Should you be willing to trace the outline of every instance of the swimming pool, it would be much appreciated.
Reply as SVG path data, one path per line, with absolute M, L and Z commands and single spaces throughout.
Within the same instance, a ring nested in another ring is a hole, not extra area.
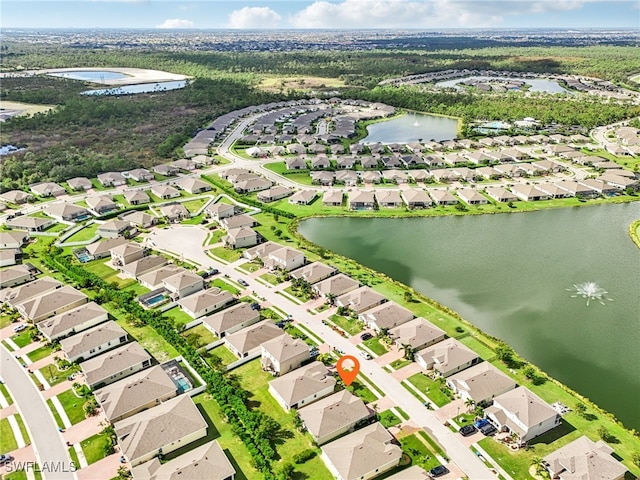
M 155 305 L 165 300 L 166 298 L 165 294 L 163 293 L 162 293 L 145 300 L 144 304 L 145 303 L 150 306 L 151 306 Z
M 83 263 L 85 263 L 91 261 L 91 257 L 88 253 L 84 252 L 80 253 L 79 252 L 76 256 L 79 261 Z
M 190 383 L 183 377 L 178 377 L 180 378 L 174 378 L 174 382 L 175 382 L 178 388 L 178 393 L 183 393 L 189 390 L 191 387 Z

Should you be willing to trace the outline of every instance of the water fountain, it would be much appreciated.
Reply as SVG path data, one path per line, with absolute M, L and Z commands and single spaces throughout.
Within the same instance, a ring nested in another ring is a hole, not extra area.
M 609 293 L 594 282 L 585 282 L 578 284 L 574 284 L 572 289 L 566 289 L 574 293 L 571 297 L 574 298 L 581 297 L 587 299 L 587 307 L 592 300 L 598 301 L 601 305 L 605 305 L 605 301 L 612 301 L 612 299 L 605 296 Z

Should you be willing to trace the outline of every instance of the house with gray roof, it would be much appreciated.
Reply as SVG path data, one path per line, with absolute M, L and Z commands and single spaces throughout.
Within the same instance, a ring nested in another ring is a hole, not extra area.
M 363 286 L 337 297 L 335 301 L 335 305 L 347 308 L 358 314 L 384 303 L 387 299 L 383 295 L 366 286 Z
M 388 301 L 362 313 L 357 317 L 375 331 L 379 331 L 383 329 L 390 329 L 406 323 L 414 318 L 413 313 L 407 309 L 392 301 Z
M 526 201 L 534 201 L 547 200 L 551 197 L 546 193 L 535 186 L 517 183 L 511 187 L 511 191 L 520 199 Z
M 398 208 L 403 206 L 403 201 L 399 191 L 393 190 L 388 190 L 377 190 L 375 193 L 375 197 L 378 204 L 381 208 Z
M 126 264 L 120 267 L 121 272 L 129 277 L 137 279 L 138 277 L 167 264 L 168 262 L 166 258 L 158 255 L 150 255 Z
M 444 340 L 419 351 L 415 355 L 415 361 L 426 370 L 431 370 L 445 377 L 450 376 L 480 362 L 481 360 L 477 353 L 473 351 L 454 338 L 448 338 Z
M 17 249 L 21 248 L 24 244 L 28 242 L 29 238 L 29 234 L 25 232 L 11 231 L 0 231 L 0 249 Z
M 286 271 L 290 271 L 302 267 L 306 261 L 306 256 L 301 252 L 290 247 L 284 247 L 270 252 L 264 260 L 264 264 L 271 269 L 278 269 Z
M 206 436 L 207 423 L 191 398 L 185 395 L 181 395 L 162 403 L 155 407 L 141 412 L 117 422 L 113 425 L 121 452 L 133 467 L 150 460 L 160 454 L 165 455 L 179 448 Z
M 36 273 L 30 266 L 23 264 L 19 265 L 16 265 L 0 270 L 0 288 L 4 289 L 20 285 L 26 282 L 29 282 L 35 278 Z M 0 298 L 5 298 L 10 292 L 4 290 L 0 294 Z
M 347 390 L 341 390 L 302 408 L 297 411 L 306 429 L 318 445 L 326 443 L 343 434 L 354 430 L 360 424 L 366 421 L 374 415 L 373 411 L 367 408 L 362 400 Z
M 433 478 L 428 472 L 418 465 L 414 465 L 410 467 L 403 469 L 396 473 L 386 478 L 386 480 L 432 480 Z
M 82 362 L 80 365 L 84 373 L 87 384 L 92 389 L 101 387 L 110 384 L 148 367 L 152 365 L 153 361 L 153 357 L 149 354 L 136 342 L 132 342 L 105 353 Z
M 163 287 L 170 293 L 172 298 L 175 299 L 186 297 L 203 289 L 204 287 L 204 281 L 201 276 L 186 269 L 183 269 L 173 275 L 163 278 L 161 282 Z
M 360 286 L 359 282 L 346 275 L 341 273 L 330 277 L 313 285 L 312 288 L 316 294 L 323 297 L 332 296 L 336 297 L 347 293 L 354 290 Z
M 234 183 L 234 190 L 238 193 L 248 193 L 260 191 L 268 189 L 273 185 L 272 181 L 259 177 L 254 178 Z
M 88 329 L 108 320 L 108 313 L 104 308 L 94 302 L 90 302 L 46 319 L 38 323 L 37 326 L 44 336 L 51 341 L 59 339 Z M 57 292 L 57 289 L 52 292 Z
M 285 158 L 285 165 L 288 170 L 304 170 L 308 168 L 305 160 L 299 157 Z M 289 147 L 293 147 L 295 149 L 299 149 L 295 144 L 287 146 L 287 150 L 290 150 Z M 304 152 L 304 147 L 298 144 L 303 154 Z
M 156 184 L 151 187 L 151 193 L 157 197 L 163 200 L 169 199 L 176 198 L 180 197 L 181 195 L 179 190 L 169 185 L 163 184 Z
M 30 185 L 30 190 L 35 194 L 42 197 L 53 197 L 62 195 L 66 193 L 66 190 L 61 186 L 53 182 L 41 182 L 34 184 Z
M 88 210 L 77 205 L 64 202 L 66 203 L 57 203 L 46 206 L 44 212 L 48 215 L 59 221 L 76 221 L 77 219 L 89 217 L 90 215 Z
M 178 186 L 189 193 L 194 194 L 199 194 L 208 191 L 212 188 L 210 184 L 199 179 L 191 177 L 187 177 L 177 183 Z
M 262 369 L 268 371 L 277 376 L 283 375 L 295 369 L 299 368 L 302 364 L 310 359 L 310 348 L 302 339 L 295 339 L 286 333 L 261 344 L 261 363 Z
M 342 205 L 343 199 L 343 192 L 340 190 L 329 190 L 324 192 L 322 202 L 323 206 L 334 206 L 338 207 Z
M 377 422 L 322 446 L 322 458 L 328 468 L 335 478 L 343 480 L 350 480 L 371 479 L 397 466 L 402 458 L 402 449 L 393 442 L 394 438 L 381 423 Z
M 186 313 L 195 319 L 214 312 L 221 309 L 235 301 L 234 297 L 230 292 L 213 287 L 181 299 L 178 302 L 179 307 Z
M 195 162 L 189 159 L 180 159 L 168 164 L 179 170 L 191 171 L 195 169 L 197 165 Z
M 259 353 L 263 343 L 278 337 L 284 335 L 283 330 L 278 327 L 268 319 L 263 321 L 239 330 L 232 334 L 226 336 L 224 342 L 231 352 L 240 358 L 248 356 L 255 353 Z
M 62 349 L 67 359 L 71 362 L 77 362 L 91 358 L 123 344 L 129 340 L 128 333 L 114 321 L 105 321 L 105 322 L 79 332 L 60 341 Z
M 337 273 L 337 269 L 335 267 L 327 265 L 321 262 L 314 262 L 292 271 L 291 271 L 290 275 L 292 278 L 305 280 L 308 284 L 313 284 L 325 279 Z
M 20 313 L 22 317 L 31 321 L 34 323 L 38 323 L 50 317 L 67 311 L 84 304 L 88 302 L 88 297 L 83 293 L 70 286 L 66 285 L 62 287 L 27 300 L 22 303 L 15 305 L 16 310 Z
M 139 169 L 134 169 L 127 172 L 128 177 L 132 179 L 137 182 L 146 182 L 151 181 L 155 179 L 154 175 L 148 170 L 143 168 L 137 168 Z
M 168 264 L 157 269 L 151 271 L 138 277 L 138 282 L 143 286 L 151 290 L 155 290 L 162 287 L 162 281 L 167 278 L 186 271 L 184 268 L 174 264 Z
M 206 214 L 216 221 L 220 222 L 223 218 L 231 217 L 239 213 L 239 207 L 221 202 L 210 205 L 205 209 Z
M 289 188 L 277 185 L 270 188 L 261 192 L 257 194 L 257 199 L 262 202 L 268 203 L 276 201 L 286 197 L 292 195 L 293 190 Z
M 52 277 L 44 276 L 23 285 L 15 286 L 11 288 L 3 286 L 3 290 L 0 294 L 0 301 L 7 304 L 13 308 L 17 305 L 22 303 L 30 299 L 62 287 L 62 283 Z M 31 273 L 29 268 L 25 265 L 19 265 L 10 269 L 1 270 L 0 273 L 15 269 L 28 275 L 31 280 Z
M 167 177 L 176 175 L 178 170 L 177 168 L 171 165 L 164 164 L 160 164 L 153 167 L 152 168 L 153 172 L 154 172 L 160 175 L 167 176 Z
M 510 202 L 514 202 L 518 200 L 518 197 L 514 194 L 506 189 L 502 187 L 487 187 L 486 192 L 488 196 L 499 202 L 505 203 Z
M 115 187 L 119 186 L 126 185 L 126 178 L 119 172 L 108 172 L 104 173 L 98 174 L 97 178 L 100 183 L 105 187 Z
M 138 260 L 144 257 L 144 248 L 140 245 L 136 243 L 126 241 L 124 242 L 114 242 L 115 245 L 108 244 L 104 247 L 111 246 L 110 250 L 113 266 L 123 266 Z
M 112 219 L 100 225 L 97 230 L 98 235 L 104 238 L 116 238 L 122 236 L 128 236 L 132 228 L 130 223 L 126 221 L 116 219 Z
M 250 247 L 258 244 L 259 240 L 258 233 L 251 228 L 247 227 L 238 227 L 229 229 L 226 235 L 222 239 L 225 246 L 233 249 Z
M 236 214 L 238 215 L 230 216 L 226 217 L 220 220 L 220 225 L 227 230 L 243 227 L 252 227 L 257 225 L 255 218 L 249 215 L 243 214 Z
M 481 205 L 489 203 L 486 197 L 485 197 L 477 191 L 473 189 L 469 188 L 462 188 L 457 191 L 458 196 L 466 203 L 470 205 Z
M 289 199 L 288 202 L 295 205 L 307 205 L 311 203 L 317 196 L 316 191 L 312 190 L 303 190 L 295 192 Z
M 427 347 L 444 340 L 446 336 L 445 332 L 423 318 L 419 317 L 398 326 L 390 329 L 388 333 L 400 349 L 404 345 L 408 345 L 415 350 L 419 350 Z
M 127 191 L 123 194 L 125 199 L 129 204 L 134 206 L 146 204 L 150 202 L 150 198 L 148 194 L 141 190 L 133 190 L 131 191 Z
M 50 218 L 46 218 L 21 215 L 7 220 L 5 223 L 6 226 L 14 229 L 23 230 L 31 232 L 39 232 L 45 230 L 56 222 Z
M 166 218 L 168 222 L 174 223 L 186 219 L 190 218 L 190 214 L 187 208 L 181 203 L 170 203 L 172 204 L 161 205 L 160 210 L 161 214 Z
M 292 371 L 269 382 L 269 392 L 287 412 L 293 408 L 297 409 L 314 402 L 333 393 L 336 381 L 325 365 L 320 362 L 316 361 Z
M 158 217 L 149 214 L 145 212 L 137 211 L 133 211 L 120 216 L 121 220 L 125 221 L 130 223 L 130 225 L 142 228 L 149 228 L 155 225 L 158 221 Z
M 238 304 L 225 309 L 214 314 L 203 317 L 203 325 L 215 335 L 220 338 L 224 338 L 225 336 L 236 332 L 260 321 L 260 314 L 258 310 L 253 309 L 249 303 L 242 302 Z
M 311 171 L 310 175 L 313 184 L 318 184 L 326 186 L 330 186 L 333 185 L 335 178 L 335 172 L 331 171 Z
M 431 190 L 429 193 L 435 204 L 440 205 L 453 205 L 457 204 L 459 200 L 451 193 L 445 190 Z
M 0 194 L 0 198 L 5 201 L 9 203 L 18 204 L 22 204 L 34 197 L 28 193 L 21 190 L 11 190 Z
M 348 205 L 350 210 L 373 210 L 375 207 L 375 196 L 373 191 L 355 190 L 349 193 L 348 200 Z
M 161 365 L 157 365 L 133 374 L 121 380 L 94 391 L 94 396 L 102 408 L 108 420 L 112 423 L 122 420 L 177 396 L 178 392 L 177 386 Z
M 404 201 L 408 208 L 412 209 L 421 208 L 426 208 L 432 205 L 432 200 L 424 190 L 415 188 L 402 190 L 401 195 L 403 201 Z
M 493 398 L 517 387 L 517 383 L 513 379 L 502 372 L 488 362 L 483 362 L 478 364 L 453 375 L 447 379 L 447 385 L 464 400 L 471 399 L 475 405 L 485 405 L 490 404 Z

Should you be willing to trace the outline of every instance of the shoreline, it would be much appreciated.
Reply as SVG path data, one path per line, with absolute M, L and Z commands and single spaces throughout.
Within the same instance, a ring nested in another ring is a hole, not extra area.
M 629 226 L 628 232 L 631 239 L 636 246 L 640 249 L 640 219 L 631 223 Z

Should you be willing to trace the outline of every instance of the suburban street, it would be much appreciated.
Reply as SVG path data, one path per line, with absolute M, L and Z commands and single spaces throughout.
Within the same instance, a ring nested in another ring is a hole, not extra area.
M 50 410 L 34 384 L 29 377 L 28 373 L 4 346 L 0 346 L 1 355 L 0 364 L 2 377 L 20 410 L 31 440 L 38 464 L 42 470 L 42 475 L 45 480 L 76 480 L 76 474 L 71 471 L 70 459 L 61 433 L 59 432 Z

